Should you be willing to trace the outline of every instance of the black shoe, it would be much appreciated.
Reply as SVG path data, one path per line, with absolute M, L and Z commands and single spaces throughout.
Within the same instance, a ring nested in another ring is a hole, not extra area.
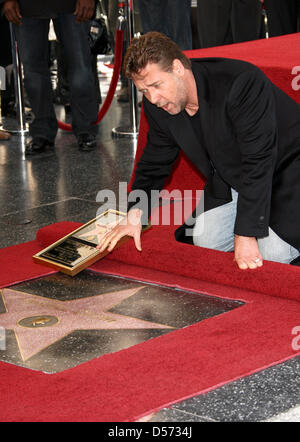
M 48 147 L 52 147 L 54 146 L 54 142 L 52 142 L 44 138 L 40 137 L 34 137 L 26 146 L 25 151 L 25 155 L 29 156 L 30 155 L 34 155 L 38 154 L 42 152 Z
M 95 149 L 97 144 L 96 141 L 96 136 L 91 134 L 79 134 L 77 139 L 78 141 L 79 150 L 84 151 L 91 151 Z

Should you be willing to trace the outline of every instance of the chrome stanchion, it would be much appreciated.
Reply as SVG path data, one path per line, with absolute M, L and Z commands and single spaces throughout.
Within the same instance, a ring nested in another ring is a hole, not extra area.
M 126 137 L 137 138 L 138 134 L 138 104 L 137 91 L 133 81 L 129 78 L 129 94 L 130 116 L 130 126 L 126 127 L 120 126 L 122 127 L 113 128 L 112 131 L 113 136 L 118 137 Z M 119 1 L 119 11 L 118 24 L 120 30 L 125 28 L 126 38 L 126 47 L 128 48 L 135 34 L 134 17 L 133 4 L 133 0 L 126 0 L 124 1 Z
M 5 130 L 10 133 L 17 134 L 25 135 L 28 131 L 28 126 L 25 121 L 24 116 L 24 99 L 22 75 L 22 68 L 19 56 L 17 43 L 14 31 L 13 26 L 10 22 L 10 32 L 12 52 L 13 67 L 14 79 L 15 99 L 17 122 L 17 127 L 5 127 Z
M 264 26 L 265 34 L 265 38 L 268 39 L 269 37 L 269 26 L 267 13 L 265 9 L 266 8 L 262 8 L 262 13 Z

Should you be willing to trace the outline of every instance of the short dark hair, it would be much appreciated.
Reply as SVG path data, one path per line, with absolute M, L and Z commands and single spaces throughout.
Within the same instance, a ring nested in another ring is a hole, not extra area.
M 133 74 L 138 74 L 141 70 L 145 68 L 148 63 L 155 63 L 160 65 L 163 70 L 168 71 L 172 71 L 172 64 L 175 59 L 179 59 L 185 68 L 191 69 L 191 62 L 187 56 L 182 51 L 177 44 L 164 34 L 152 31 L 133 39 L 131 44 L 127 50 L 124 61 L 124 72 L 127 78 L 131 78 Z

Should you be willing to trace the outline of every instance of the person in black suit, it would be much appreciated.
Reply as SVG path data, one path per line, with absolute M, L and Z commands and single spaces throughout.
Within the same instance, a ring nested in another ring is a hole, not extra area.
M 124 234 L 134 236 L 136 246 L 140 250 L 140 226 L 147 221 L 148 208 L 152 207 L 151 190 L 162 190 L 165 179 L 169 176 L 181 148 L 207 180 L 204 191 L 204 212 L 197 217 L 192 239 L 187 237 L 190 224 L 179 228 L 176 235 L 178 240 L 220 250 L 234 250 L 235 261 L 241 269 L 254 268 L 263 265 L 263 259 L 289 263 L 299 257 L 300 237 L 298 218 L 300 211 L 300 106 L 271 82 L 261 70 L 253 65 L 243 61 L 219 58 L 206 58 L 189 60 L 176 44 L 163 34 L 153 32 L 134 40 L 128 50 L 125 59 L 126 73 L 144 95 L 143 104 L 149 125 L 147 143 L 136 169 L 132 190 L 144 190 L 148 196 L 147 202 L 129 203 L 128 222 L 107 234 L 100 248 L 111 250 Z M 210 218 L 208 223 L 204 217 L 204 230 L 201 235 L 197 229 L 197 220 L 202 216 Z M 222 229 L 224 217 L 229 219 L 226 232 Z M 221 228 L 215 229 L 218 224 Z
M 300 0 L 259 0 L 264 4 L 267 15 L 268 20 L 269 36 L 272 37 L 284 35 L 299 32 L 300 26 L 299 20 L 300 20 Z
M 1 122 L 1 117 L 8 114 L 9 105 L 12 98 L 13 98 L 11 80 L 11 76 L 7 76 L 7 67 L 12 65 L 12 57 L 10 35 L 9 25 L 5 17 L 0 15 L 0 40 L 2 43 L 0 49 L 0 82 L 3 81 L 5 82 L 5 88 L 1 82 L 0 93 L 0 124 Z M 8 133 L 0 129 L 0 139 L 8 139 L 10 138 Z
M 228 44 L 237 43 L 258 39 L 262 37 L 262 6 L 259 0 L 198 0 L 197 5 L 197 24 L 199 37 L 201 48 L 217 46 Z
M 20 58 L 24 68 L 24 83 L 27 95 L 35 118 L 28 129 L 32 138 L 26 147 L 25 154 L 30 155 L 40 154 L 46 148 L 53 146 L 57 132 L 58 125 L 53 105 L 53 96 L 49 68 L 48 43 L 49 23 L 51 18 L 53 20 L 55 31 L 63 47 L 68 70 L 68 77 L 71 93 L 72 126 L 74 134 L 77 138 L 79 149 L 85 151 L 90 151 L 96 147 L 96 140 L 97 126 L 93 124 L 97 119 L 98 106 L 94 81 L 91 65 L 91 53 L 88 40 L 89 25 L 88 20 L 94 14 L 95 6 L 95 0 L 0 0 L 2 11 L 6 17 L 13 25 L 17 41 Z
M 140 14 L 143 34 L 152 31 L 157 31 L 165 34 L 171 38 L 183 50 L 192 50 L 192 38 L 191 15 L 191 0 L 138 0 Z

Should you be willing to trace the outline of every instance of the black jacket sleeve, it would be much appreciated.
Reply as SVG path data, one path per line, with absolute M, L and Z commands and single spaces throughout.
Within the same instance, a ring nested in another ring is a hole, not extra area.
M 268 236 L 268 229 L 271 203 L 272 181 L 277 151 L 277 127 L 274 95 L 271 83 L 261 71 L 257 69 L 242 73 L 237 77 L 232 86 L 228 102 L 228 113 L 234 127 L 236 140 L 239 147 L 241 160 L 241 186 L 239 194 L 234 232 L 239 235 L 261 237 Z
M 157 116 L 162 115 L 162 110 L 156 109 L 144 98 L 144 110 L 149 125 L 149 129 L 147 137 L 147 142 L 137 166 L 131 192 L 129 196 L 128 211 L 133 207 L 140 208 L 143 212 L 143 224 L 146 224 L 152 208 L 156 205 L 157 201 L 154 200 L 152 191 L 161 191 L 167 178 L 171 172 L 180 150 L 173 139 L 165 123 L 164 117 L 161 122 Z

